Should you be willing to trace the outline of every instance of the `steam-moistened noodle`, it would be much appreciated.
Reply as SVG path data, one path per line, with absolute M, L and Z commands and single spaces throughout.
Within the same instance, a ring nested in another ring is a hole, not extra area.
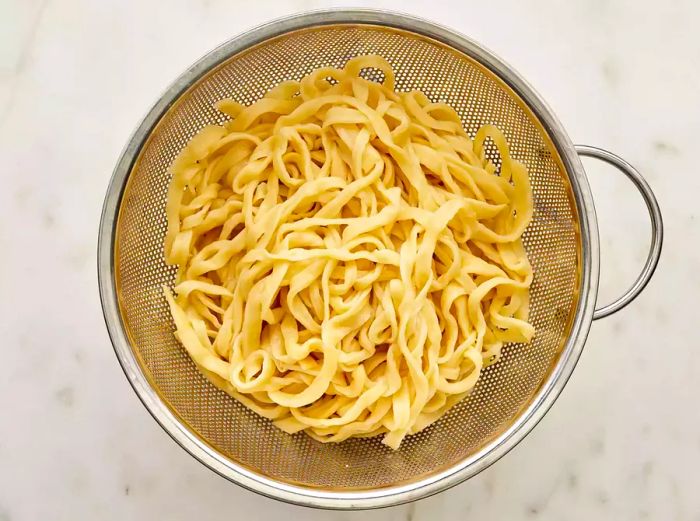
M 378 56 L 352 58 L 343 69 L 321 68 L 298 82 L 283 82 L 249 107 L 224 99 L 216 107 L 232 119 L 221 126 L 208 126 L 200 131 L 174 161 L 167 205 L 166 261 L 179 267 L 173 292 L 165 288 L 178 338 L 196 364 L 212 382 L 289 434 L 303 431 L 324 443 L 384 434 L 383 443 L 397 449 L 405 436 L 424 429 L 470 392 L 484 367 L 498 360 L 504 342 L 529 342 L 535 330 L 527 321 L 532 271 L 520 238 L 532 215 L 531 192 L 526 168 L 511 157 L 504 137 L 494 126 L 483 126 L 471 141 L 455 111 L 445 104 L 432 103 L 420 92 L 394 93 L 394 74 L 389 64 Z M 490 139 L 500 153 L 500 172 L 485 156 L 485 141 Z M 383 72 L 383 84 L 361 79 L 360 72 L 369 67 Z

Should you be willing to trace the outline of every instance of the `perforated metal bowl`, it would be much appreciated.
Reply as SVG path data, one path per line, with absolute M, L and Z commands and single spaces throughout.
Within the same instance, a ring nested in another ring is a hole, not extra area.
M 471 477 L 498 459 L 527 434 L 557 398 L 575 366 L 593 319 L 614 312 L 633 300 L 651 277 L 660 253 L 662 229 L 659 208 L 647 184 L 631 166 L 610 153 L 589 147 L 575 148 L 554 115 L 532 88 L 506 64 L 475 42 L 442 27 L 412 17 L 367 10 L 313 12 L 275 21 L 231 40 L 202 58 L 173 83 L 140 124 L 121 156 L 108 189 L 101 221 L 98 258 L 100 290 L 105 318 L 116 354 L 137 394 L 160 425 L 188 452 L 219 474 L 251 490 L 289 502 L 326 508 L 368 508 L 397 504 L 430 495 Z M 212 104 L 225 96 L 251 104 L 280 81 L 300 78 L 320 66 L 341 67 L 351 56 L 381 54 L 394 66 L 398 90 L 419 89 L 430 98 L 454 106 L 472 136 L 481 124 L 495 124 L 507 135 L 512 154 L 529 168 L 536 210 L 524 240 L 535 274 L 531 292 L 531 319 L 537 333 L 531 345 L 507 345 L 500 362 L 486 369 L 472 395 L 430 428 L 407 438 L 396 453 L 381 444 L 379 439 L 356 439 L 337 444 L 321 444 L 302 434 L 291 436 L 283 433 L 205 380 L 173 336 L 173 326 L 160 286 L 173 280 L 175 270 L 164 263 L 162 242 L 166 227 L 165 205 L 169 164 L 188 140 L 204 125 L 224 121 Z M 592 199 L 579 154 L 589 154 L 614 164 L 633 180 L 645 199 L 652 219 L 652 246 L 645 268 L 634 286 L 613 304 L 594 312 L 599 273 L 598 236 Z

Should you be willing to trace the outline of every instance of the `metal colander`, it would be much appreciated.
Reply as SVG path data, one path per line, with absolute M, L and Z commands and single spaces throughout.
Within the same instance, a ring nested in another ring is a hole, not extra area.
M 475 474 L 499 458 L 532 428 L 558 395 L 575 366 L 593 317 L 598 278 L 598 236 L 591 196 L 578 154 L 552 113 L 530 87 L 506 65 L 477 44 L 446 29 L 415 18 L 367 10 L 315 12 L 277 21 L 233 39 L 199 61 L 173 84 L 140 125 L 122 155 L 107 194 L 102 219 L 98 261 L 102 301 L 109 332 L 123 368 L 142 401 L 167 432 L 196 458 L 232 481 L 272 497 L 306 505 L 336 508 L 366 508 L 399 503 L 430 495 Z M 432 100 L 450 104 L 460 114 L 469 135 L 485 124 L 494 124 L 504 132 L 511 146 L 511 154 L 529 168 L 536 211 L 523 239 L 536 276 L 531 289 L 531 321 L 537 332 L 531 344 L 506 345 L 500 362 L 486 369 L 471 395 L 428 429 L 407 438 L 396 452 L 381 444 L 380 438 L 351 440 L 338 444 L 320 444 L 302 433 L 290 437 L 212 385 L 198 370 L 173 335 L 173 325 L 161 288 L 174 280 L 175 269 L 163 261 L 163 239 L 166 229 L 165 200 L 169 183 L 168 166 L 187 142 L 202 126 L 226 120 L 212 107 L 217 100 L 228 97 L 249 105 L 282 80 L 297 80 L 321 66 L 342 67 L 352 56 L 380 54 L 394 66 L 397 90 L 420 90 Z M 661 248 L 661 216 L 648 186 L 627 163 L 599 149 L 583 148 L 579 152 L 595 155 L 620 167 L 641 189 L 655 223 L 651 252 L 643 274 L 626 295 L 599 313 L 606 315 L 625 305 L 641 290 L 652 273 Z

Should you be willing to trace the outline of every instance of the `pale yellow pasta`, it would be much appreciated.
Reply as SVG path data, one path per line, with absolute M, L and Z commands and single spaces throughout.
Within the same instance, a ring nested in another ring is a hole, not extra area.
M 321 68 L 298 82 L 285 82 L 248 107 L 223 99 L 216 107 L 231 118 L 223 126 L 209 126 L 200 131 L 174 161 L 167 201 L 166 261 L 179 267 L 173 290 L 165 289 L 179 340 L 208 379 L 288 433 L 303 431 L 323 443 L 384 434 L 383 443 L 397 449 L 405 436 L 426 428 L 473 389 L 483 368 L 497 360 L 504 342 L 529 342 L 535 332 L 527 320 L 532 271 L 520 238 L 532 216 L 532 199 L 526 167 L 511 157 L 504 137 L 494 126 L 484 126 L 470 140 L 456 112 L 447 105 L 431 102 L 420 92 L 395 93 L 393 71 L 385 60 L 374 55 L 351 59 L 343 69 Z M 500 170 L 485 157 L 485 140 L 491 140 L 500 154 Z M 361 79 L 360 72 L 368 67 L 383 71 L 383 84 Z

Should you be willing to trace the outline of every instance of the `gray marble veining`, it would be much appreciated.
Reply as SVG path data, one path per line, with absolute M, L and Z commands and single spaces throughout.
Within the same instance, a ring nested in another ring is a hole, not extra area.
M 104 329 L 96 286 L 95 253 L 98 220 L 104 192 L 116 158 L 136 122 L 173 77 L 202 53 L 246 28 L 282 14 L 347 2 L 261 0 L 243 5 L 225 0 L 159 2 L 66 0 L 18 1 L 0 2 L 0 330 L 3 375 L 0 379 L 0 521 L 99 519 L 278 519 L 297 515 L 308 519 L 421 521 L 431 519 L 671 520 L 697 521 L 700 517 L 697 470 L 700 466 L 700 362 L 697 298 L 700 288 L 699 172 L 695 156 L 700 128 L 700 37 L 697 32 L 700 4 L 691 0 L 667 2 L 634 1 L 560 2 L 553 1 L 440 2 L 372 0 L 353 4 L 402 10 L 445 23 L 486 44 L 520 71 L 551 104 L 575 141 L 610 148 L 637 166 L 655 189 L 666 221 L 666 243 L 659 270 L 644 294 L 625 311 L 594 324 L 581 360 L 563 395 L 533 433 L 505 458 L 467 483 L 416 504 L 363 513 L 311 511 L 268 500 L 231 485 L 190 458 L 165 435 L 145 411 L 121 374 Z M 631 185 L 612 170 L 586 160 L 600 222 L 602 253 L 601 302 L 610 300 L 631 282 L 646 256 L 648 229 L 646 214 Z

